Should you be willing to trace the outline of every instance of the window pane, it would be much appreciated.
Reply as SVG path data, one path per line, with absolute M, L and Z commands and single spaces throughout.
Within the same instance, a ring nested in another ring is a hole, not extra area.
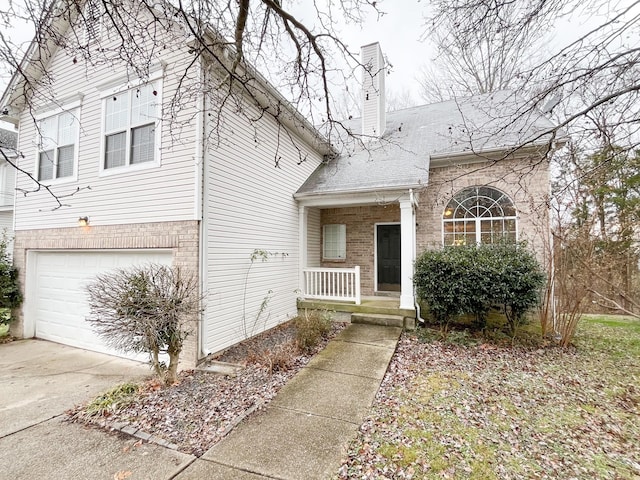
M 57 116 L 54 116 L 41 120 L 39 126 L 40 132 L 40 143 L 39 150 L 44 151 L 50 150 L 56 146 L 57 140 L 57 132 L 56 128 L 57 124 Z
M 119 129 L 123 129 L 127 127 L 128 121 L 128 117 L 129 103 L 128 98 L 129 92 L 124 92 L 122 93 L 106 99 L 105 116 L 105 128 L 107 132 Z
M 126 153 L 126 132 L 123 132 L 106 136 L 105 161 L 105 168 L 111 168 L 125 165 Z
M 157 119 L 156 108 L 157 103 L 155 94 L 153 94 L 154 88 L 153 84 L 146 84 L 148 85 L 141 86 L 131 91 L 131 122 L 132 126 L 143 124 L 146 124 Z
M 58 138 L 57 142 L 58 146 L 74 144 L 76 140 L 77 134 L 77 123 L 75 117 L 74 112 L 65 112 L 59 116 L 58 123 Z
M 335 225 L 325 225 L 323 228 L 323 257 L 327 259 L 346 259 L 346 225 L 342 224 L 337 224 Z
M 504 216 L 516 216 L 516 212 L 514 204 L 511 201 L 508 197 L 504 196 L 503 196 L 500 202 Z
M 39 156 L 38 180 L 49 180 L 53 178 L 53 163 L 54 151 L 50 149 L 49 151 L 41 152 Z
M 134 164 L 153 161 L 154 157 L 154 145 L 155 125 L 147 125 L 145 126 L 136 128 L 132 130 L 132 135 L 131 156 L 130 163 Z
M 475 243 L 479 241 L 483 243 L 493 243 L 504 238 L 516 239 L 516 210 L 512 201 L 504 194 L 498 190 L 491 187 L 484 186 L 467 188 L 457 193 L 446 206 L 443 215 L 443 237 L 445 245 L 458 245 Z M 476 237 L 475 229 L 476 225 L 476 218 L 480 223 L 480 236 Z
M 73 175 L 74 159 L 74 144 L 69 146 L 61 147 L 58 150 L 58 161 L 57 165 L 56 178 L 67 177 Z

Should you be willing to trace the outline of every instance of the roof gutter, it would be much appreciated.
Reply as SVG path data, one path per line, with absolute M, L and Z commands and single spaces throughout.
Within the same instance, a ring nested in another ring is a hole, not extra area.
M 393 192 L 404 193 L 408 190 L 413 197 L 413 189 L 417 190 L 425 188 L 427 184 L 417 183 L 416 184 L 381 187 L 375 187 L 355 189 L 334 191 L 314 192 L 297 192 L 292 195 L 297 200 L 310 199 L 316 197 L 320 197 L 324 198 L 334 196 L 350 195 Z
M 514 155 L 520 157 L 543 150 L 549 150 L 549 142 L 536 142 L 515 148 L 503 147 L 498 147 L 486 150 L 472 151 L 464 151 L 445 153 L 430 154 L 430 161 L 438 163 L 443 163 L 447 160 L 466 160 L 470 162 L 486 160 L 488 159 L 495 160 L 505 157 L 505 154 Z M 566 136 L 552 141 L 551 151 L 563 146 L 568 140 Z

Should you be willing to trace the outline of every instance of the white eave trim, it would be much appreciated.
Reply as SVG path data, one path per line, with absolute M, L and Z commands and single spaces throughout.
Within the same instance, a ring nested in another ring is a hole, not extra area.
M 430 154 L 431 166 L 437 167 L 445 165 L 452 162 L 463 163 L 474 163 L 492 160 L 499 160 L 503 158 L 521 158 L 526 157 L 532 154 L 547 150 L 554 150 L 561 147 L 566 143 L 567 139 L 563 137 L 559 139 L 554 139 L 551 149 L 548 142 L 535 143 L 522 146 L 518 148 L 514 147 L 502 147 L 484 150 L 474 151 L 464 151 Z
M 380 204 L 395 204 L 402 200 L 409 200 L 415 198 L 417 194 L 416 190 L 423 189 L 426 185 L 419 185 L 396 187 L 380 188 L 347 192 L 324 193 L 302 194 L 294 194 L 294 198 L 297 200 L 299 205 L 307 207 L 326 207 L 324 208 L 347 206 L 382 205 Z

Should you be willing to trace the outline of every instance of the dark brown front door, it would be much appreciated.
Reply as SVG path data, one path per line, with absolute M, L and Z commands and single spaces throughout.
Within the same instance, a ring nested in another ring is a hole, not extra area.
M 401 275 L 400 265 L 401 263 L 401 250 L 400 225 L 377 225 L 377 291 L 400 291 Z

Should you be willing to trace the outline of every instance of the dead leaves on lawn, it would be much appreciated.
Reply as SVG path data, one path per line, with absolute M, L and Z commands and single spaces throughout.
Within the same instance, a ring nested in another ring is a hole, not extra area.
M 638 463 L 640 456 L 640 421 L 639 400 L 640 359 L 630 356 L 615 358 L 599 354 L 597 350 L 565 351 L 555 348 L 530 349 L 516 346 L 481 345 L 468 347 L 435 342 L 425 344 L 410 336 L 403 336 L 376 399 L 373 413 L 361 427 L 358 439 L 352 444 L 337 477 L 341 479 L 397 479 L 430 478 L 473 479 L 577 479 L 581 478 L 628 479 L 640 478 Z

